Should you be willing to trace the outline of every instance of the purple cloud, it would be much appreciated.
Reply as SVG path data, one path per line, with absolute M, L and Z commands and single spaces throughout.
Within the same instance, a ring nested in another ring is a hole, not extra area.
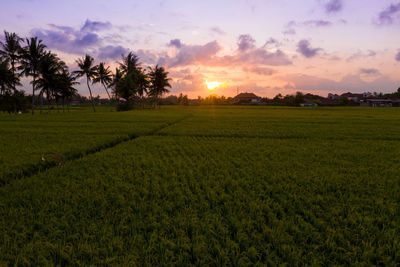
M 121 54 L 126 54 L 128 50 L 120 45 L 110 45 L 109 37 L 101 37 L 97 32 L 109 29 L 113 27 L 109 22 L 103 22 L 87 20 L 81 28 L 75 29 L 71 27 L 49 24 L 49 29 L 35 29 L 31 30 L 31 34 L 38 37 L 40 39 L 51 49 L 53 49 L 68 53 L 79 54 L 89 53 L 101 59 L 115 59 L 121 56 Z
M 281 46 L 281 43 L 277 40 L 271 37 L 271 38 L 267 40 L 263 47 L 273 46 L 277 47 Z
M 400 3 L 396 4 L 392 4 L 384 10 L 383 11 L 379 13 L 378 20 L 378 24 L 381 25 L 390 25 L 394 23 L 396 19 L 395 15 L 399 13 L 400 13 Z
M 73 43 L 75 45 L 79 47 L 89 47 L 100 43 L 100 39 L 98 35 L 93 33 L 88 33 L 80 37 L 75 39 Z
M 336 13 L 341 11 L 343 7 L 343 1 L 341 0 L 329 0 L 325 5 L 325 11 L 328 13 Z
M 215 33 L 219 35 L 225 35 L 226 33 L 218 27 L 213 27 L 210 29 L 212 33 Z
M 238 43 L 237 43 L 239 51 L 243 51 L 242 52 L 246 51 L 255 47 L 255 41 L 250 35 L 246 34 L 244 35 L 240 35 L 238 39 Z
M 317 55 L 319 51 L 323 50 L 320 48 L 312 48 L 310 42 L 307 40 L 300 40 L 297 46 L 298 47 L 297 51 L 305 57 L 307 58 L 311 58 Z
M 361 68 L 360 71 L 361 74 L 368 75 L 379 75 L 381 74 L 379 70 L 372 68 Z
M 285 35 L 295 35 L 296 34 L 296 30 L 292 28 L 286 30 L 282 33 Z
M 396 61 L 400 62 L 400 50 L 397 54 L 395 60 L 396 58 Z
M 175 39 L 171 40 L 169 44 L 168 45 L 168 46 L 173 47 L 175 47 L 179 49 L 182 47 L 182 43 L 181 43 L 180 39 Z
M 175 58 L 164 58 L 166 59 L 160 58 L 161 62 L 167 63 L 169 67 L 174 67 L 195 64 L 204 64 L 210 61 L 221 49 L 221 47 L 217 41 L 213 41 L 208 43 L 204 45 L 185 45 L 181 44 L 181 48 Z
M 72 30 L 67 27 L 53 27 L 53 29 L 33 29 L 30 33 L 34 36 L 36 36 L 44 42 L 50 49 L 54 49 L 65 52 L 70 53 L 80 54 L 85 53 L 87 49 L 100 44 L 101 41 L 98 35 L 93 33 L 82 34 L 82 33 Z
M 305 21 L 303 24 L 306 26 L 323 27 L 327 27 L 332 25 L 332 22 L 324 20 L 308 20 L 309 21 Z
M 115 46 L 107 45 L 109 46 L 101 47 L 100 47 L 98 51 L 98 55 L 99 59 L 106 60 L 114 60 L 121 57 L 121 55 L 125 55 L 129 53 L 127 49 L 121 46 Z
M 112 26 L 110 22 L 92 21 L 91 22 L 88 18 L 83 26 L 82 25 L 81 31 L 85 31 L 89 32 L 106 30 L 112 28 Z
M 377 52 L 373 50 L 369 50 L 365 53 L 359 51 L 353 54 L 349 57 L 347 59 L 348 62 L 350 62 L 354 60 L 365 58 L 374 57 L 377 55 Z

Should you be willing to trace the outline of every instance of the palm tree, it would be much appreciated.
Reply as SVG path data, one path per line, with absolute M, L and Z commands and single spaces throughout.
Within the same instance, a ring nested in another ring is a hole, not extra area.
M 150 68 L 149 78 L 150 78 L 149 96 L 153 97 L 155 101 L 155 103 L 158 102 L 158 98 L 162 96 L 164 93 L 168 93 L 169 91 L 166 87 L 171 88 L 171 86 L 169 82 L 171 79 L 167 77 L 169 73 L 165 71 L 165 69 L 157 65 L 153 68 Z
M 136 72 L 140 67 L 139 57 L 134 54 L 131 52 L 125 57 L 126 56 L 122 56 L 122 62 L 119 63 L 120 67 L 122 73 L 126 75 L 126 74 L 131 73 L 131 74 Z
M 78 82 L 76 82 L 76 77 L 68 72 L 68 70 L 64 69 L 63 68 L 62 72 L 57 74 L 57 89 L 56 93 L 57 97 L 62 98 L 63 113 L 64 111 L 65 100 L 70 100 L 73 96 L 77 95 L 78 90 L 74 88 L 74 85 L 78 84 Z M 67 103 L 68 109 L 69 112 L 69 106 Z
M 93 80 L 93 84 L 97 83 L 101 83 L 104 87 L 108 95 L 109 99 L 111 99 L 111 97 L 109 93 L 107 88 L 112 82 L 112 74 L 108 66 L 106 67 L 105 68 L 105 63 L 101 62 L 98 66 L 97 68 L 97 72 L 95 77 Z
M 13 74 L 13 76 L 16 76 L 16 65 L 19 59 L 20 59 L 21 49 L 20 43 L 23 42 L 23 39 L 19 37 L 16 33 L 10 33 L 6 31 L 4 31 L 5 42 L 0 42 L 0 57 L 8 59 L 11 65 L 11 70 Z M 11 86 L 15 93 L 16 89 L 16 83 L 15 83 Z M 19 83 L 19 78 L 18 81 Z
M 148 93 L 148 89 L 150 84 L 148 75 L 146 74 L 144 70 L 139 70 L 137 74 L 137 93 L 139 96 L 141 100 L 143 106 L 144 108 L 144 94 L 146 94 Z
M 32 116 L 34 113 L 34 108 L 35 86 L 35 82 L 39 75 L 39 69 L 40 61 L 45 51 L 46 45 L 42 44 L 42 40 L 37 40 L 39 38 L 35 37 L 30 39 L 26 38 L 27 46 L 23 48 L 21 64 L 21 68 L 23 69 L 23 73 L 27 76 L 32 76 L 33 79 L 31 83 L 32 83 Z
M 55 97 L 57 89 L 58 83 L 58 74 L 62 72 L 66 69 L 66 64 L 62 61 L 54 54 L 50 52 L 45 52 L 42 57 L 39 67 L 39 71 L 40 75 L 35 83 L 35 88 L 40 89 L 39 97 L 43 100 L 43 95 L 47 95 L 46 96 L 47 101 L 49 105 L 51 100 L 54 96 Z M 41 105 L 40 112 L 42 112 L 43 101 L 41 101 Z
M 94 113 L 95 112 L 96 112 L 94 103 L 90 86 L 89 85 L 89 81 L 90 83 L 92 79 L 96 77 L 97 73 L 97 66 L 93 66 L 94 58 L 88 55 L 84 55 L 86 56 L 82 58 L 77 60 L 76 63 L 77 63 L 80 70 L 73 72 L 78 77 L 86 76 L 88 89 L 89 89 L 90 97 Z
M 12 72 L 9 61 L 8 59 L 1 59 L 0 57 L 0 95 L 11 94 L 10 90 L 12 89 L 15 84 L 19 84 L 19 78 Z
M 123 75 L 120 69 L 118 68 L 117 67 L 114 75 L 113 75 L 111 83 L 109 85 L 110 89 L 111 88 L 114 95 L 117 99 L 117 86 L 119 82 L 120 82 L 123 77 Z

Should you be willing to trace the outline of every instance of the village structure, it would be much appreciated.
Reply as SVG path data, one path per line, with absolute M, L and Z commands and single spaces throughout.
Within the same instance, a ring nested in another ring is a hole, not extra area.
M 298 106 L 306 107 L 329 106 L 343 105 L 344 104 L 349 105 L 369 107 L 400 107 L 400 99 L 398 98 L 392 99 L 384 98 L 382 94 L 381 95 L 370 93 L 354 93 L 348 92 L 340 95 L 336 94 L 329 93 L 327 97 L 323 97 L 318 95 L 308 94 L 303 95 L 302 101 Z M 244 92 L 237 95 L 233 98 L 232 104 L 243 105 L 266 105 L 276 103 L 273 98 L 272 100 L 267 100 L 253 93 Z

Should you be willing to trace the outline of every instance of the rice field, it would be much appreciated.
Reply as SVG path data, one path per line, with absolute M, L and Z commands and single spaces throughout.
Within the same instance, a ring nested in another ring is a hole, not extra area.
M 96 114 L 84 109 L 63 114 L 54 112 L 42 115 L 0 116 L 0 178 L 0 265 L 132 265 L 137 266 L 172 265 L 231 265 L 235 266 L 258 265 L 315 265 L 396 266 L 400 261 L 400 129 L 400 109 L 342 108 L 311 108 L 203 106 L 199 107 L 164 107 L 154 110 L 140 110 L 118 113 L 105 108 Z

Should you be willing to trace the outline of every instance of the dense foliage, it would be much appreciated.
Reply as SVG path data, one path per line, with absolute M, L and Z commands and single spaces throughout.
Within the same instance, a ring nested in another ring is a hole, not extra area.
M 48 115 L 35 117 L 33 121 L 25 115 L 14 117 L 0 115 L 5 126 L 1 128 L 2 165 L 23 166 L 23 160 L 15 164 L 8 158 L 22 156 L 34 163 L 43 151 L 57 151 L 61 154 L 84 150 L 87 139 L 97 143 L 95 147 L 121 135 L 135 135 L 139 138 L 129 138 L 104 150 L 95 150 L 79 158 L 75 158 L 42 172 L 27 175 L 0 187 L 0 264 L 9 265 L 234 265 L 289 265 L 395 266 L 400 260 L 400 175 L 398 171 L 400 142 L 399 109 L 338 108 L 301 109 L 297 108 L 233 107 L 169 107 L 156 110 L 138 110 L 122 113 L 93 114 L 77 110 L 66 116 Z M 14 134 L 22 132 L 17 127 L 23 127 L 39 138 L 32 140 Z M 22 146 L 29 147 L 30 155 L 24 155 Z M 19 147 L 20 153 L 12 154 L 12 147 Z M 57 139 L 63 139 L 63 145 L 58 144 Z

